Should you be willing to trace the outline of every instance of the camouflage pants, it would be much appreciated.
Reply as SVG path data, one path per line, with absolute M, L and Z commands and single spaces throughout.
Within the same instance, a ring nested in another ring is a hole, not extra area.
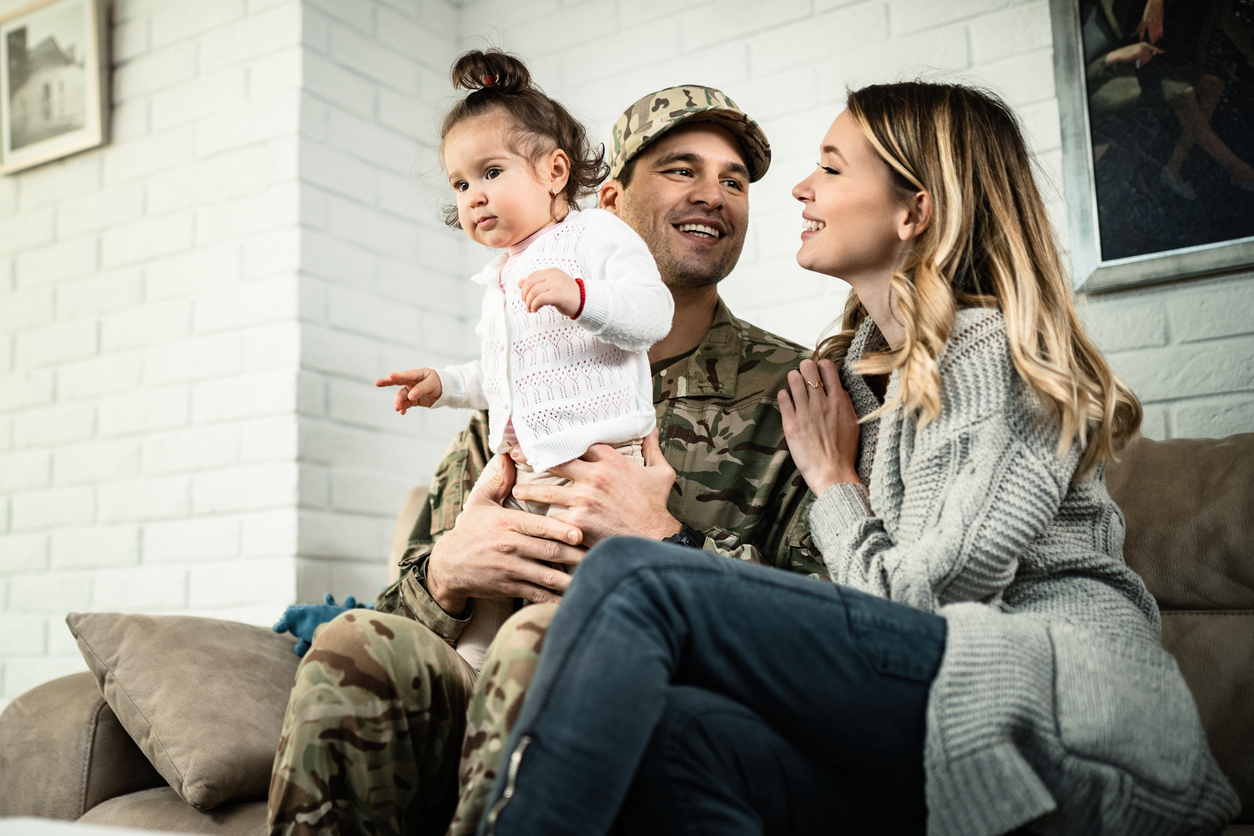
M 397 616 L 352 609 L 319 628 L 297 672 L 272 773 L 269 798 L 269 834 L 442 834 L 452 813 L 456 791 L 456 760 L 475 677 L 473 670 L 439 636 L 417 622 Z
M 475 688 L 468 712 L 459 772 L 460 798 L 447 836 L 470 836 L 475 833 L 493 786 L 503 755 L 504 746 L 520 712 L 524 696 L 534 676 L 548 627 L 557 608 L 557 604 L 540 604 L 524 607 L 505 622 L 487 651 L 481 676 Z
M 544 634 L 556 606 L 527 606 L 507 621 L 489 648 L 480 678 L 446 642 L 419 623 L 400 616 L 352 611 L 317 629 L 312 647 L 298 669 L 273 770 L 269 798 L 269 834 L 441 834 L 458 804 L 450 833 L 473 833 L 493 783 L 503 747 L 535 670 Z M 464 736 L 460 770 L 455 761 Z

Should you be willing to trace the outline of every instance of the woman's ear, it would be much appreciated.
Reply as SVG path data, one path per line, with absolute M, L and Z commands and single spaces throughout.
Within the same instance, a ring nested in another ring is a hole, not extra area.
M 910 241 L 922 235 L 930 225 L 932 217 L 932 203 L 930 195 L 927 191 L 917 191 L 906 200 L 904 212 L 898 230 L 900 241 Z
M 571 171 L 570 159 L 564 150 L 557 148 L 550 152 L 542 165 L 541 175 L 548 183 L 550 192 L 555 195 L 564 190 L 568 182 Z

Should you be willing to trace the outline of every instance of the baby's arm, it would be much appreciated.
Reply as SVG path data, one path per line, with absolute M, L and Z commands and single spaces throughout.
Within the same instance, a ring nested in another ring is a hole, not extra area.
M 423 368 L 391 373 L 389 376 L 375 380 L 376 387 L 400 386 L 394 401 L 394 409 L 403 415 L 413 406 L 432 407 L 441 396 L 443 389 L 440 376 L 434 369 Z
M 532 273 L 519 283 L 523 301 L 529 313 L 534 313 L 544 306 L 551 305 L 564 315 L 573 318 L 577 317 L 582 311 L 583 293 L 579 286 L 579 282 L 560 269 L 550 268 Z
M 587 231 L 579 256 L 585 279 L 585 297 L 583 311 L 576 321 L 591 334 L 628 351 L 645 351 L 670 331 L 674 308 L 673 296 L 663 282 L 648 247 L 635 231 L 619 218 L 604 210 L 588 210 Z
M 394 408 L 403 415 L 412 406 L 467 408 L 481 409 L 489 407 L 483 387 L 483 376 L 480 362 L 476 360 L 462 365 L 447 367 L 438 371 L 428 368 L 396 372 L 375 382 L 377 387 L 402 386 L 395 398 Z

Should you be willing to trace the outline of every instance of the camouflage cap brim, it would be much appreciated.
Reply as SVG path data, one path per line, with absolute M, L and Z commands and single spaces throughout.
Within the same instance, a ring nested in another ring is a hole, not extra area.
M 769 168 L 771 152 L 768 140 L 759 125 L 746 114 L 722 91 L 700 85 L 684 85 L 658 91 L 642 98 L 626 110 L 613 126 L 610 177 L 617 178 L 626 164 L 655 140 L 679 125 L 696 121 L 714 122 L 726 128 L 735 135 L 742 149 L 752 182 L 761 178 Z

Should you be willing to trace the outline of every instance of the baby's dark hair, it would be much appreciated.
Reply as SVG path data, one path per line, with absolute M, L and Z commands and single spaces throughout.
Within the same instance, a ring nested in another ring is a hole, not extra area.
M 450 131 L 461 122 L 498 110 L 508 115 L 514 126 L 509 133 L 510 150 L 535 163 L 556 148 L 562 149 L 570 159 L 570 177 L 561 193 L 572 208 L 582 198 L 593 194 L 608 174 L 604 145 L 594 146 L 582 124 L 563 106 L 532 84 L 530 72 L 520 59 L 493 47 L 486 51 L 473 50 L 458 58 L 450 72 L 454 88 L 472 91 L 454 106 L 444 119 L 441 130 L 441 150 Z M 450 227 L 459 228 L 456 205 L 444 210 L 444 220 Z

